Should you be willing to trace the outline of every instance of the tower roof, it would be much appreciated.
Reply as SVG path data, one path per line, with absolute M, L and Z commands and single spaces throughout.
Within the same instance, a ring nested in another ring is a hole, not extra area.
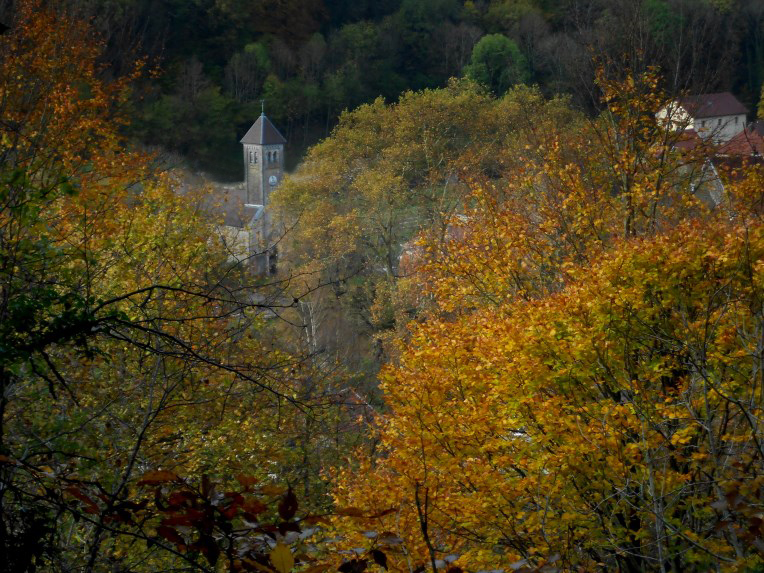
M 263 112 L 239 142 L 243 144 L 268 145 L 281 144 L 285 144 L 286 140 Z

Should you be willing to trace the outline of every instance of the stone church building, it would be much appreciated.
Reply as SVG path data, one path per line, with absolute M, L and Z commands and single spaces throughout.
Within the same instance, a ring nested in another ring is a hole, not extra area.
M 285 138 L 263 112 L 240 141 L 243 147 L 244 179 L 243 184 L 223 187 L 225 223 L 220 235 L 229 253 L 229 259 L 233 262 L 248 265 L 256 274 L 265 275 L 275 272 L 276 253 L 269 209 L 270 195 L 283 179 Z

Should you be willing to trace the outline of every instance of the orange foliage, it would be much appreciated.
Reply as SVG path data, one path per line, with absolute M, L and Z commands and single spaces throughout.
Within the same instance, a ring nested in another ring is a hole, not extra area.
M 551 141 L 538 168 L 509 174 L 506 185 L 476 187 L 469 212 L 451 224 L 463 228 L 463 239 L 430 243 L 421 279 L 437 305 L 427 320 L 411 326 L 398 363 L 383 371 L 382 384 L 389 410 L 378 419 L 382 451 L 373 457 L 359 452 L 353 468 L 338 475 L 337 502 L 369 516 L 393 505 L 397 512 L 377 520 L 358 518 L 360 527 L 339 523 L 354 548 L 368 543 L 357 530 L 391 531 L 405 540 L 389 563 L 404 572 L 415 562 L 458 555 L 465 565 L 487 569 L 545 565 L 557 570 L 704 571 L 716 566 L 733 572 L 761 563 L 761 443 L 761 331 L 764 326 L 762 267 L 764 231 L 756 206 L 761 194 L 761 171 L 753 169 L 727 188 L 727 200 L 712 210 L 695 185 L 699 158 L 675 154 L 650 111 L 660 102 L 650 75 L 616 86 L 603 83 L 610 110 L 563 146 Z

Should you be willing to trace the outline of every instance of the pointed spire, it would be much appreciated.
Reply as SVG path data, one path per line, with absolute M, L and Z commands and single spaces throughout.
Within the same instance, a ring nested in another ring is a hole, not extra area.
M 263 110 L 262 114 L 254 123 L 245 135 L 240 141 L 243 144 L 267 145 L 280 144 L 285 144 L 286 140 L 264 113 L 264 102 L 262 102 Z
M 258 121 L 261 122 L 260 141 L 264 143 L 266 140 L 265 134 L 265 130 L 267 119 L 264 112 L 264 100 L 261 100 L 261 106 L 262 110 L 261 115 Z

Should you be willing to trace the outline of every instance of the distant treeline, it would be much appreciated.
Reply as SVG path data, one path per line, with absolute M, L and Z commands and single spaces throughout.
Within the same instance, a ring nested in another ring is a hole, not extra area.
M 72 7 L 92 17 L 108 42 L 107 62 L 117 73 L 142 55 L 160 70 L 136 90 L 133 133 L 137 140 L 181 154 L 194 166 L 226 179 L 240 179 L 238 140 L 258 114 L 264 98 L 267 112 L 290 141 L 289 159 L 296 163 L 305 148 L 329 134 L 341 112 L 381 96 L 392 102 L 405 90 L 444 86 L 451 76 L 471 75 L 497 94 L 516 82 L 537 83 L 545 94 L 568 93 L 579 107 L 591 109 L 599 99 L 593 79 L 596 65 L 660 66 L 670 89 L 694 91 L 733 90 L 752 110 L 757 103 L 764 77 L 764 2 L 755 0 L 369 0 L 67 0 Z

